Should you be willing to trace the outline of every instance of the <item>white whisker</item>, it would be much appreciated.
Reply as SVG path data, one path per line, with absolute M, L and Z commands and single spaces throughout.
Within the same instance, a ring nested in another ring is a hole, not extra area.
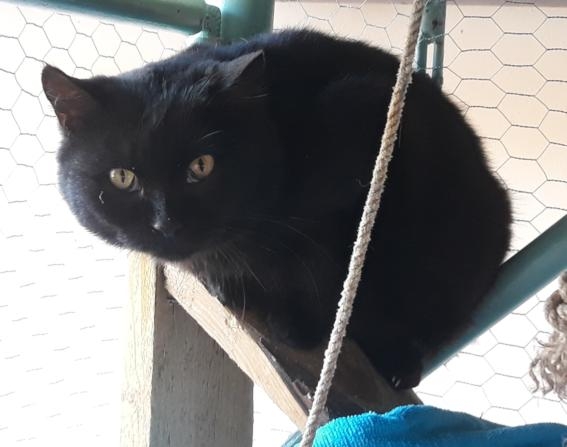
M 216 130 L 211 132 L 210 132 L 203 136 L 198 139 L 198 141 L 201 141 L 218 134 L 223 133 L 223 130 Z

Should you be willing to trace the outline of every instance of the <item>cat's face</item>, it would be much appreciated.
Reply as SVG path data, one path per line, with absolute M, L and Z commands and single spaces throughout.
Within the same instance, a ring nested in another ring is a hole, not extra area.
M 44 89 L 55 110 L 64 134 L 64 140 L 58 154 L 60 189 L 75 215 L 84 226 L 113 244 L 151 253 L 163 259 L 178 260 L 215 247 L 238 233 L 233 231 L 234 224 L 266 209 L 277 193 L 278 185 L 279 147 L 266 108 L 265 96 L 261 90 L 264 55 L 257 53 L 229 62 L 200 62 L 180 71 L 157 64 L 122 77 L 79 80 L 67 76 L 53 67 L 45 67 L 42 78 Z

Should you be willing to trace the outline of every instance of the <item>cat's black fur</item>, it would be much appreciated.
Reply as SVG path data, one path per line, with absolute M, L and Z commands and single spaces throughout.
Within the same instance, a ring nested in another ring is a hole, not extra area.
M 43 72 L 43 85 L 66 134 L 59 153 L 61 190 L 82 225 L 113 244 L 147 252 L 165 260 L 185 260 L 210 291 L 235 308 L 250 307 L 264 313 L 278 337 L 302 347 L 319 342 L 329 333 L 375 159 L 398 64 L 396 57 L 364 44 L 305 31 L 290 31 L 258 37 L 232 46 L 195 46 L 176 56 L 120 76 L 76 80 L 49 66 Z M 509 243 L 510 210 L 506 193 L 489 171 L 478 139 L 456 108 L 426 75 L 416 74 L 410 87 L 399 137 L 367 259 L 349 331 L 379 370 L 404 388 L 419 382 L 423 360 L 463 329 L 492 282 Z M 199 183 L 186 183 L 187 167 L 196 156 L 211 153 L 217 162 L 211 175 Z M 132 169 L 140 180 L 141 192 L 123 192 L 112 186 L 108 172 L 114 168 Z

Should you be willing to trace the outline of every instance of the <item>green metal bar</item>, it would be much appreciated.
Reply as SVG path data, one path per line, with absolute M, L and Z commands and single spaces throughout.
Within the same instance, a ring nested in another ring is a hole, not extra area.
M 510 259 L 502 265 L 497 281 L 487 296 L 483 305 L 474 318 L 473 325 L 450 346 L 443 350 L 434 358 L 426 364 L 424 369 L 428 375 L 478 336 L 548 284 L 567 268 L 567 216 L 565 216 Z
M 274 4 L 275 0 L 225 0 L 222 9 L 222 17 L 221 40 L 224 42 L 229 42 L 249 37 L 259 33 L 270 32 L 273 26 Z
M 431 32 L 434 37 L 434 49 L 433 58 L 432 79 L 440 86 L 444 85 L 443 84 L 444 49 L 446 14 L 446 1 L 443 0 L 436 6 L 434 16 L 431 22 L 432 27 Z
M 429 43 L 427 39 L 423 38 L 423 35 L 421 35 L 418 41 L 418 46 L 417 44 L 415 59 L 414 63 L 414 67 L 416 72 L 425 72 L 427 67 L 427 52 Z
M 221 14 L 219 8 L 209 5 L 203 0 L 47 0 L 16 0 L 17 4 L 30 4 L 80 12 L 111 16 L 121 19 L 130 19 L 165 26 L 194 34 L 204 31 L 210 35 L 220 36 L 220 18 Z
M 145 22 L 176 29 L 193 34 L 202 33 L 201 39 L 211 39 L 229 42 L 249 37 L 256 34 L 272 31 L 275 0 L 224 0 L 221 9 L 208 3 L 204 0 L 17 0 L 16 3 L 46 6 L 85 13 L 89 13 L 115 17 L 122 20 L 126 19 Z
M 434 43 L 433 63 L 432 74 L 431 76 L 435 83 L 441 87 L 443 84 L 443 71 L 444 49 L 444 39 L 440 39 Z
M 429 0 L 426 4 L 420 27 L 420 33 L 414 65 L 417 72 L 425 72 L 427 67 L 427 48 L 429 44 L 434 44 L 432 79 L 441 87 L 443 80 L 442 72 L 443 70 L 444 46 L 445 25 L 446 15 L 446 0 Z

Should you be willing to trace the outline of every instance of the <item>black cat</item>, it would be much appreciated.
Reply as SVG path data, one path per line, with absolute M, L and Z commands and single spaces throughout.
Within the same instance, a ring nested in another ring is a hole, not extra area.
M 278 337 L 303 348 L 319 342 L 329 333 L 375 159 L 398 64 L 397 58 L 371 46 L 307 31 L 291 31 L 261 36 L 229 46 L 198 45 L 165 60 L 116 77 L 96 77 L 86 80 L 75 79 L 48 65 L 42 75 L 44 89 L 56 112 L 65 137 L 58 154 L 60 188 L 80 223 L 112 244 L 150 253 L 168 261 L 184 260 L 212 293 L 234 308 L 250 307 L 264 313 Z M 459 112 L 426 75 L 416 74 L 410 87 L 397 144 L 349 330 L 376 367 L 401 388 L 419 383 L 423 360 L 462 330 L 492 283 L 509 243 L 510 208 L 505 191 L 489 171 L 478 139 Z

